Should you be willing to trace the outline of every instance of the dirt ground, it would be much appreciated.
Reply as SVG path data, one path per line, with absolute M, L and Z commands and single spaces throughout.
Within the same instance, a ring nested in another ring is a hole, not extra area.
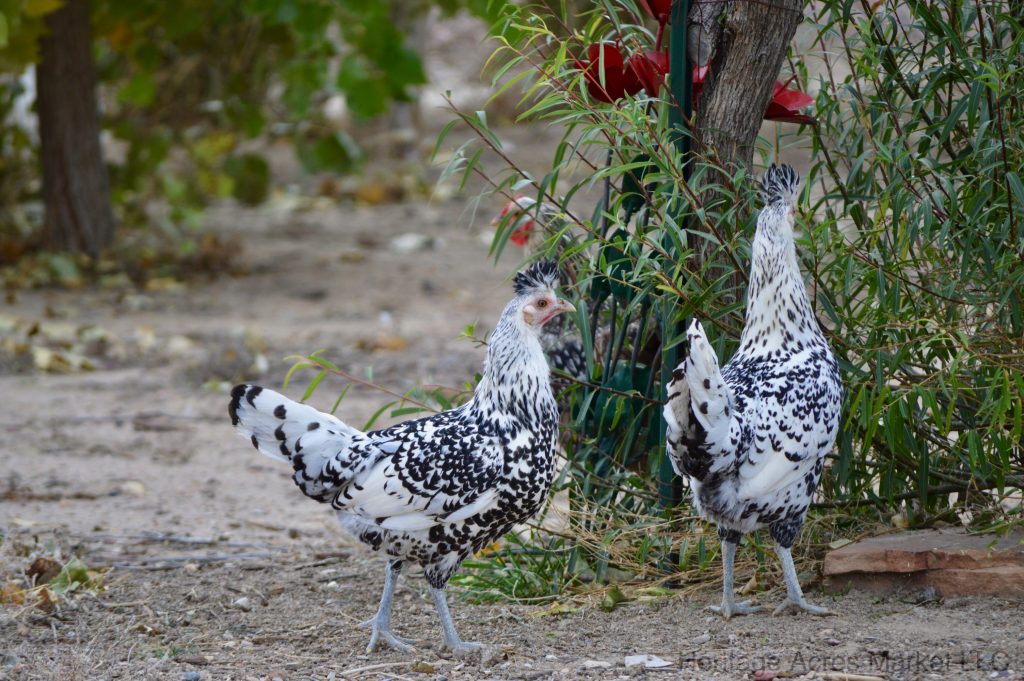
M 104 569 L 102 591 L 74 596 L 51 612 L 9 604 L 0 611 L 0 679 L 327 679 L 626 678 L 741 679 L 760 667 L 799 674 L 835 669 L 895 679 L 1024 679 L 1024 635 L 1021 604 L 997 599 L 948 600 L 923 606 L 851 593 L 840 597 L 809 594 L 840 613 L 836 618 L 752 616 L 725 622 L 703 608 L 716 594 L 624 604 L 610 614 L 585 601 L 559 615 L 545 615 L 545 606 L 473 605 L 455 595 L 453 609 L 463 636 L 490 644 L 480 658 L 452 660 L 439 648 L 440 631 L 421 578 L 404 575 L 396 596 L 396 630 L 422 640 L 418 654 L 364 653 L 369 634 L 355 625 L 374 612 L 382 580 L 382 560 L 346 537 L 325 509 L 298 494 L 285 468 L 259 456 L 230 430 L 226 412 L 228 383 L 209 380 L 236 371 L 259 374 L 263 384 L 280 388 L 288 354 L 318 349 L 347 370 L 403 391 L 418 382 L 458 385 L 479 368 L 483 351 L 458 335 L 469 322 L 486 331 L 507 299 L 510 260 L 493 267 L 478 227 L 468 227 L 464 201 L 420 202 L 367 208 L 320 204 L 301 210 L 280 200 L 259 211 L 215 210 L 210 220 L 223 234 L 239 236 L 249 274 L 149 292 L 105 290 L 23 292 L 0 310 L 7 325 L 41 324 L 41 336 L 92 332 L 95 371 L 52 374 L 8 368 L 1 377 L 0 520 L 5 536 L 3 569 L 23 570 L 34 555 L 78 556 L 92 569 Z M 359 425 L 382 403 L 382 395 L 356 388 L 343 403 L 340 414 Z M 430 248 L 407 254 L 394 252 L 391 239 L 411 230 L 429 237 Z M 624 666 L 624 656 L 655 654 L 672 665 L 659 671 Z M 343 384 L 327 378 L 312 402 L 326 409 Z M 782 597 L 778 588 L 758 598 L 766 604 Z

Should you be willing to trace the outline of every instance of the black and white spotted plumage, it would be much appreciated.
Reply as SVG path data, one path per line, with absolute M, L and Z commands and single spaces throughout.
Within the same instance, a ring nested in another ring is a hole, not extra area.
M 694 320 L 688 330 L 689 354 L 676 369 L 666 391 L 667 451 L 678 474 L 689 477 L 694 503 L 702 514 L 718 525 L 720 537 L 735 544 L 743 534 L 766 525 L 778 546 L 788 552 L 799 532 L 821 476 L 825 457 L 832 448 L 838 433 L 842 390 L 837 362 L 824 337 L 811 306 L 797 260 L 793 236 L 794 204 L 801 179 L 789 166 L 770 167 L 761 183 L 765 205 L 760 214 L 753 246 L 745 323 L 737 352 L 722 369 L 700 323 Z
M 336 508 L 342 525 L 362 541 L 398 561 L 409 560 L 421 565 L 432 588 L 442 590 L 461 562 L 540 510 L 553 479 L 558 413 L 551 389 L 549 370 L 538 336 L 546 320 L 573 307 L 554 295 L 558 274 L 552 263 L 537 263 L 515 277 L 516 296 L 506 307 L 490 338 L 482 377 L 471 400 L 453 410 L 364 433 L 333 417 L 259 386 L 239 385 L 233 390 L 229 411 L 234 427 L 264 454 L 292 463 L 294 481 L 305 495 Z

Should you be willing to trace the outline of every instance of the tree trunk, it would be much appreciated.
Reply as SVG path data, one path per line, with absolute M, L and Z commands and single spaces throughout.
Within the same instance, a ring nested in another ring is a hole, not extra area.
M 734 201 L 735 193 L 715 191 L 718 186 L 729 187 L 734 173 L 739 167 L 751 171 L 757 135 L 789 45 L 802 18 L 802 0 L 774 0 L 770 3 L 748 0 L 727 0 L 721 13 L 715 12 L 714 21 L 702 22 L 705 29 L 713 32 L 709 37 L 713 53 L 697 110 L 696 123 L 696 145 L 698 154 L 725 170 L 707 172 L 699 189 L 704 209 L 730 208 L 722 203 Z M 713 245 L 703 240 L 698 247 L 698 259 L 708 264 L 707 281 L 717 281 L 726 273 L 722 295 L 723 302 L 739 301 L 742 297 L 744 274 L 735 267 L 735 261 L 712 255 Z
M 95 257 L 112 241 L 114 229 L 107 170 L 104 164 L 100 144 L 100 127 L 96 97 L 96 70 L 93 60 L 88 0 L 68 0 L 61 8 L 46 18 L 48 33 L 40 41 L 41 60 L 37 68 L 37 100 L 45 209 L 44 244 L 48 249 L 83 251 Z
M 731 0 L 724 8 L 724 20 L 716 22 L 715 50 L 700 100 L 696 123 L 698 141 L 703 153 L 726 168 L 751 167 L 758 132 L 789 45 L 802 18 L 802 0 L 774 0 L 770 2 L 753 2 L 749 0 Z

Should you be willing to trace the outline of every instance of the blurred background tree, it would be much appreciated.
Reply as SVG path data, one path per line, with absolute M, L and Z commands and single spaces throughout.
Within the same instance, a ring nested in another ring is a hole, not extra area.
M 83 252 L 95 257 L 112 243 L 116 227 L 155 226 L 186 249 L 193 246 L 188 231 L 198 225 L 207 201 L 230 196 L 246 204 L 259 204 L 268 194 L 270 171 L 264 141 L 290 141 L 302 166 L 309 172 L 352 173 L 364 160 L 364 151 L 338 119 L 366 121 L 385 115 L 394 104 L 412 102 L 426 78 L 420 57 L 406 38 L 433 8 L 449 15 L 466 10 L 484 18 L 500 4 L 479 0 L 393 0 L 387 3 L 352 0 L 185 0 L 171 3 L 155 0 L 0 0 L 0 77 L 1 115 L 37 92 L 38 150 L 33 130 L 11 131 L 5 122 L 0 233 L 10 242 L 4 250 L 14 256 L 30 246 Z M 43 230 L 37 217 L 20 212 L 17 205 L 40 190 L 29 178 L 42 176 Z M 411 119 L 408 106 L 399 118 Z

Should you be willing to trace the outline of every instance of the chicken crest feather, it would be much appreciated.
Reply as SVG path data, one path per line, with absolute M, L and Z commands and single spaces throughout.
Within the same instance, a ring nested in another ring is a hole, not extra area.
M 801 179 L 798 173 L 791 167 L 787 165 L 778 166 L 773 164 L 765 173 L 760 185 L 761 194 L 766 204 L 783 203 L 793 204 L 801 183 Z
M 540 289 L 554 289 L 558 282 L 558 274 L 557 267 L 554 262 L 546 260 L 536 262 L 524 270 L 517 273 L 514 279 L 514 290 L 517 295 L 525 295 Z

